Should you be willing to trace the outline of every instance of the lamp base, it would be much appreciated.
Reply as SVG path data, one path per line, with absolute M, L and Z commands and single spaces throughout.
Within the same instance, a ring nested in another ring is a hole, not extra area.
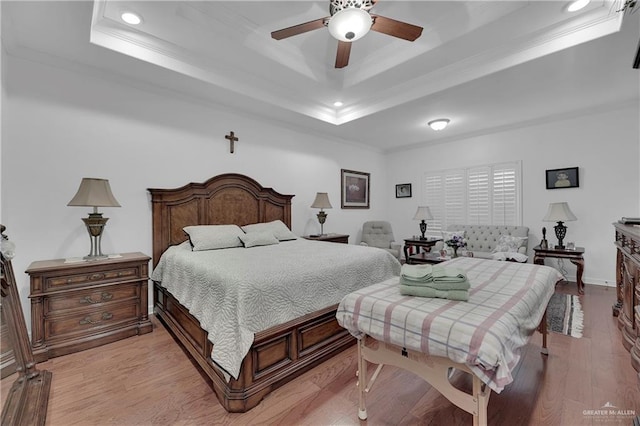
M 100 254 L 96 255 L 92 255 L 90 254 L 83 257 L 83 260 L 90 261 L 94 261 L 106 259 L 108 258 L 108 255 Z
M 558 244 L 554 247 L 557 249 L 563 249 L 567 248 L 563 245 L 563 240 L 566 235 L 566 229 L 568 229 L 564 225 L 562 221 L 558 221 L 556 226 L 554 226 L 555 233 L 557 238 L 558 238 Z
M 326 221 L 327 213 L 325 212 L 321 209 L 319 213 L 317 215 L 318 220 L 321 226 L 321 229 L 320 236 L 324 236 L 326 235 L 323 230 L 323 226 Z
M 425 234 L 427 227 L 427 225 L 424 219 L 423 219 L 419 225 L 420 226 L 421 236 L 418 238 L 421 240 L 426 240 Z
M 89 261 L 94 260 L 106 259 L 108 255 L 104 255 L 101 250 L 101 237 L 108 218 L 103 218 L 101 213 L 90 213 L 88 218 L 82 218 L 85 224 L 90 237 L 91 245 L 90 253 L 86 256 L 82 258 Z

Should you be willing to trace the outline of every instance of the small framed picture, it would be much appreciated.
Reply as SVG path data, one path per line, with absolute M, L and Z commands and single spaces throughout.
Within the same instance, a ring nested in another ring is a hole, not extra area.
M 412 197 L 412 188 L 410 183 L 405 183 L 407 184 L 397 184 L 396 187 L 396 198 L 408 198 Z
M 368 173 L 342 169 L 341 172 L 341 208 L 345 209 L 350 208 L 356 208 L 368 209 L 370 206 L 369 198 L 370 182 L 370 174 Z
M 554 169 L 546 170 L 546 189 L 555 189 L 566 188 L 579 187 L 579 167 L 570 167 L 572 168 Z

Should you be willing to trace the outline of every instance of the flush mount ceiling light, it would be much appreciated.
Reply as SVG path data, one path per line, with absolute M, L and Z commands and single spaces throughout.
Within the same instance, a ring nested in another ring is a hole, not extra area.
M 576 0 L 572 2 L 571 2 L 567 8 L 568 13 L 569 12 L 574 12 L 584 8 L 585 7 L 589 4 L 590 0 Z
M 343 102 L 339 101 L 336 101 L 332 104 L 336 107 L 340 107 L 343 106 Z
M 368 33 L 371 28 L 373 22 L 371 16 L 368 11 L 360 8 L 350 7 L 338 11 L 329 19 L 328 27 L 330 34 L 335 38 L 341 41 L 350 42 L 356 41 Z
M 124 22 L 132 25 L 136 25 L 140 24 L 142 20 L 140 16 L 132 12 L 125 12 L 121 14 L 121 18 Z
M 443 130 L 449 124 L 450 120 L 445 118 L 441 118 L 443 119 L 438 119 L 428 122 L 428 124 L 433 130 L 438 131 Z

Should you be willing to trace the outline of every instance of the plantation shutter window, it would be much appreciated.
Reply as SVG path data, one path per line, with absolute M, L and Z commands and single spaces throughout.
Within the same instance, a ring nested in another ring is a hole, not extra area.
M 512 162 L 479 166 L 465 169 L 452 169 L 425 173 L 423 183 L 423 196 L 424 204 L 429 206 L 435 219 L 429 221 L 429 230 L 434 231 L 445 230 L 450 224 L 509 225 L 517 226 L 521 225 L 521 196 L 520 192 L 521 170 L 520 162 Z

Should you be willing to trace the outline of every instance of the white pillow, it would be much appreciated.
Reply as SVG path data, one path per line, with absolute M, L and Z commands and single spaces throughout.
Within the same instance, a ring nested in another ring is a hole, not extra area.
M 201 225 L 199 226 L 189 226 L 182 228 L 189 236 L 193 251 L 199 251 L 215 249 L 220 249 L 238 247 L 242 247 L 242 242 L 239 237 L 245 233 L 236 225 Z
M 516 253 L 520 247 L 524 244 L 528 237 L 517 237 L 504 234 L 499 237 L 495 247 L 492 251 L 492 253 L 506 252 L 507 253 Z
M 275 237 L 271 231 L 261 231 L 257 232 L 253 232 L 239 236 L 240 240 L 244 243 L 244 247 L 248 248 L 256 246 L 263 246 L 267 245 L 278 244 L 279 240 Z
M 298 238 L 294 233 L 290 231 L 288 227 L 280 220 L 276 220 L 271 222 L 265 223 L 259 223 L 242 226 L 242 230 L 248 234 L 256 232 L 269 231 L 280 241 L 294 240 Z

